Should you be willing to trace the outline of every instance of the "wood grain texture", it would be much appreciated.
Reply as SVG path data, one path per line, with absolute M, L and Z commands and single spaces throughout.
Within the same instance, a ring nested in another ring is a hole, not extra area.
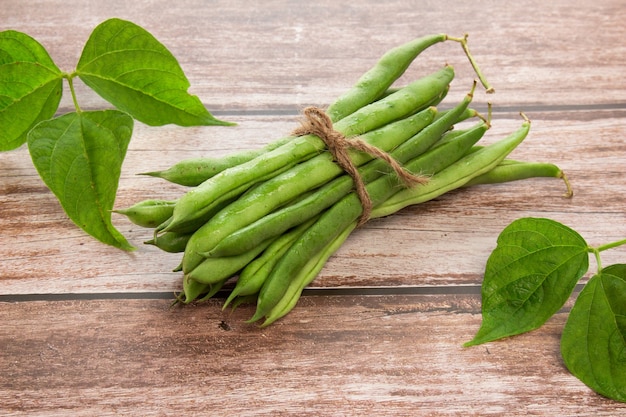
M 593 244 L 617 240 L 626 235 L 623 186 L 626 176 L 626 144 L 623 134 L 623 120 L 612 112 L 590 111 L 579 119 L 567 112 L 568 119 L 543 118 L 543 113 L 529 114 L 533 118 L 531 134 L 511 156 L 518 159 L 551 161 L 559 165 L 569 176 L 575 192 L 574 199 L 564 199 L 565 185 L 557 179 L 535 179 L 500 185 L 482 186 L 455 191 L 428 203 L 406 209 L 389 218 L 373 220 L 352 235 L 315 281 L 315 286 L 428 285 L 479 285 L 487 256 L 493 248 L 499 232 L 514 219 L 526 216 L 550 217 L 574 228 Z M 46 191 L 30 162 L 25 149 L 0 155 L 3 161 L 0 186 L 2 218 L 0 254 L 1 280 L 4 294 L 83 292 L 171 291 L 180 289 L 181 274 L 171 272 L 181 260 L 179 254 L 163 254 L 155 248 L 141 243 L 151 238 L 151 230 L 136 227 L 118 214 L 113 221 L 139 249 L 131 255 L 106 247 L 85 235 L 66 219 L 53 195 Z M 173 127 L 158 129 L 138 126 L 125 163 L 116 206 L 125 207 L 147 198 L 174 199 L 186 190 L 154 178 L 137 176 L 141 172 L 162 169 L 187 156 L 227 154 L 227 144 L 238 141 L 242 149 L 259 146 L 283 135 L 296 125 L 295 117 L 284 116 L 264 117 L 238 117 L 239 127 L 218 129 L 221 137 L 215 141 L 202 140 L 210 129 L 184 129 Z M 511 114 L 498 116 L 484 139 L 485 144 L 500 138 L 519 126 L 520 117 Z M 624 250 L 606 252 L 606 263 L 623 257 Z M 170 140 L 177 130 L 180 137 Z
M 16 1 L 8 0 L 1 13 L 3 27 L 25 31 L 41 41 L 63 70 L 70 71 L 75 67 L 83 45 L 94 26 L 110 16 L 128 19 L 148 29 L 174 53 L 189 76 L 193 90 L 214 110 L 242 110 L 296 109 L 309 104 L 324 105 L 346 89 L 385 51 L 398 44 L 426 34 L 443 32 L 455 36 L 470 33 L 471 49 L 499 94 L 492 98 L 496 104 L 586 105 L 626 102 L 626 87 L 622 80 L 626 59 L 623 52 L 623 28 L 626 12 L 620 0 L 605 0 L 598 2 L 559 0 L 548 3 L 535 0 L 510 3 L 482 0 L 463 5 L 450 1 L 407 1 L 309 2 L 278 0 L 262 2 L 188 0 L 178 3 L 165 0 L 149 1 L 66 2 L 35 0 Z M 452 91 L 452 97 L 459 98 L 474 77 L 458 45 L 451 43 L 438 46 L 424 55 L 411 72 L 413 76 L 449 63 L 457 69 L 457 84 L 462 91 Z M 85 108 L 102 104 L 97 98 L 81 88 L 78 93 L 86 96 L 81 103 Z
M 223 415 L 332 415 L 519 416 L 527 415 L 616 416 L 626 411 L 626 405 L 615 404 L 591 392 L 566 371 L 558 357 L 558 338 L 566 315 L 558 314 L 538 331 L 499 342 L 466 349 L 460 345 L 471 337 L 480 322 L 478 296 L 414 296 L 303 297 L 300 308 L 288 319 L 262 330 L 242 322 L 253 313 L 247 306 L 232 312 L 221 312 L 217 303 L 170 310 L 166 301 L 85 301 L 0 303 L 3 331 L 0 340 L 6 347 L 0 355 L 3 377 L 0 381 L 0 394 L 4 399 L 2 408 L 11 415 L 127 415 L 159 416 L 180 413 Z M 47 332 L 41 332 L 41 316 L 45 316 Z
M 191 90 L 219 117 L 237 122 L 239 126 L 212 128 L 148 127 L 137 123 L 123 168 L 116 208 L 149 198 L 177 198 L 185 189 L 137 173 L 165 168 L 184 158 L 202 155 L 219 156 L 264 145 L 296 128 L 299 111 L 306 105 L 325 106 L 346 89 L 390 47 L 429 33 L 469 34 L 471 50 L 496 90 L 495 96 L 477 92 L 474 105 L 481 110 L 493 101 L 493 126 L 484 143 L 503 137 L 519 125 L 522 110 L 532 119 L 531 134 L 511 157 L 554 162 L 568 174 L 576 196 L 563 199 L 564 184 L 552 178 L 459 190 L 387 218 L 371 221 L 351 236 L 313 283 L 314 288 L 287 317 L 264 330 L 243 323 L 253 312 L 249 307 L 223 312 L 220 298 L 204 304 L 171 309 L 168 294 L 180 289 L 180 274 L 171 272 L 181 258 L 142 244 L 151 234 L 115 214 L 114 223 L 139 250 L 126 254 L 98 243 L 73 226 L 37 175 L 26 148 L 0 154 L 0 370 L 0 414 L 10 416 L 214 415 L 244 415 L 617 416 L 626 414 L 626 407 L 595 394 L 565 370 L 559 354 L 559 340 L 568 306 L 535 332 L 469 349 L 460 347 L 480 326 L 480 285 L 485 262 L 502 228 L 522 216 L 548 217 L 568 224 L 594 246 L 626 237 L 626 53 L 626 8 L 621 0 L 575 0 L 498 2 L 406 1 L 309 2 L 280 0 L 261 2 L 187 0 L 119 1 L 3 0 L 0 9 L 0 28 L 24 31 L 42 43 L 62 70 L 71 72 L 92 29 L 108 17 L 126 18 L 148 29 L 174 53 L 191 82 Z M 458 44 L 444 43 L 426 52 L 398 83 L 403 83 L 451 63 L 457 74 L 444 106 L 450 106 L 468 91 L 474 76 Z M 78 81 L 77 97 L 84 110 L 109 106 Z M 626 252 L 621 248 L 603 253 L 604 265 L 625 261 Z M 72 103 L 67 89 L 59 112 L 71 111 Z

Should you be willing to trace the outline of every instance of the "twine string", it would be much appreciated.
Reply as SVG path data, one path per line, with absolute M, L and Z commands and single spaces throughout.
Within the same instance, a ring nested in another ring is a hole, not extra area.
M 341 133 L 334 129 L 332 121 L 324 111 L 317 107 L 308 107 L 303 110 L 304 119 L 301 121 L 301 125 L 291 133 L 296 136 L 315 135 L 323 141 L 336 162 L 353 180 L 356 192 L 362 206 L 362 213 L 358 223 L 359 227 L 369 219 L 372 209 L 372 203 L 364 182 L 359 174 L 358 169 L 349 156 L 349 149 L 365 152 L 377 158 L 385 161 L 394 171 L 397 176 L 403 183 L 407 187 L 425 183 L 428 179 L 424 176 L 415 175 L 402 167 L 402 165 L 387 153 L 357 137 L 347 138 Z

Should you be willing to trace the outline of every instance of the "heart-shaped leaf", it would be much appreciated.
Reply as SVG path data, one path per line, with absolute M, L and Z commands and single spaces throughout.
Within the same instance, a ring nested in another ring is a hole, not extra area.
M 488 259 L 482 289 L 482 324 L 474 339 L 465 346 L 475 345 L 529 331 L 538 328 L 557 311 L 561 308 L 571 294 L 577 282 L 588 271 L 588 246 L 583 238 L 575 231 L 553 220 L 536 218 L 522 218 L 513 222 L 503 230 L 498 239 L 497 246 Z
M 569 371 L 592 389 L 601 394 L 618 401 L 626 402 L 626 264 L 619 264 L 606 267 L 598 274 L 591 278 L 578 296 L 570 313 L 561 337 L 561 354 Z
M 205 125 L 225 125 L 232 124 L 214 118 L 203 105 L 197 96 L 190 95 L 187 91 L 190 85 L 177 60 L 154 36 L 136 24 L 115 18 L 105 21 L 96 27 L 85 45 L 76 70 L 77 75 L 90 87 L 106 100 L 145 124 L 156 126 L 173 123 L 182 126 Z
M 115 110 L 71 113 L 38 124 L 28 135 L 28 146 L 34 164 L 43 180 L 58 199 L 66 213 L 75 224 L 94 237 L 103 242 L 125 250 L 134 249 L 124 237 L 111 223 L 111 212 L 115 199 L 122 165 L 133 129 L 133 119 L 125 113 Z
M 18 31 L 8 30 L 0 33 L 0 151 L 5 151 L 17 148 L 26 142 L 28 131 L 40 121 L 53 117 L 58 107 L 62 94 L 62 84 L 63 74 L 56 66 L 43 46 L 31 37 Z

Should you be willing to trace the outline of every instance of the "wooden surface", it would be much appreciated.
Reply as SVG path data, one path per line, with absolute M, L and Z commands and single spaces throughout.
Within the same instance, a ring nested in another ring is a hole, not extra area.
M 180 258 L 141 244 L 150 234 L 116 215 L 113 222 L 139 249 L 130 255 L 101 245 L 72 225 L 37 175 L 25 147 L 0 156 L 0 415 L 278 415 L 472 415 L 625 416 L 626 406 L 595 394 L 566 371 L 559 354 L 559 340 L 569 304 L 538 331 L 469 349 L 461 348 L 480 326 L 480 285 L 485 262 L 501 229 L 523 215 L 549 217 L 575 228 L 591 244 L 606 243 L 626 237 L 626 7 L 621 0 L 580 1 L 576 0 L 498 2 L 362 1 L 352 3 L 283 1 L 257 2 L 183 0 L 179 1 L 65 1 L 3 0 L 0 9 L 0 30 L 19 29 L 42 42 L 62 70 L 71 71 L 92 28 L 109 17 L 127 18 L 149 30 L 175 54 L 192 83 L 192 90 L 216 116 L 239 123 L 229 128 L 151 128 L 138 123 L 123 169 L 116 207 L 124 207 L 144 199 L 177 197 L 183 189 L 136 173 L 167 167 L 185 157 L 223 154 L 263 145 L 295 128 L 298 111 L 308 104 L 324 106 L 349 87 L 385 50 L 414 37 L 442 31 L 456 36 L 468 32 L 472 51 L 497 92 L 492 97 L 477 93 L 476 106 L 494 102 L 494 124 L 485 141 L 500 138 L 519 125 L 521 109 L 533 120 L 531 135 L 514 153 L 515 158 L 556 162 L 569 175 L 576 195 L 564 200 L 560 181 L 541 179 L 457 191 L 388 218 L 372 221 L 355 233 L 329 262 L 290 316 L 265 329 L 243 323 L 252 313 L 251 307 L 222 312 L 221 299 L 182 308 L 169 308 L 174 291 L 180 289 L 180 274 L 171 272 Z M 403 79 L 407 81 L 450 62 L 458 72 L 446 103 L 452 103 L 466 93 L 474 76 L 457 44 L 442 44 L 425 53 Z M 76 91 L 82 108 L 102 108 L 106 104 L 79 83 Z M 626 262 L 624 248 L 603 253 L 603 263 Z M 67 91 L 60 111 L 72 110 Z

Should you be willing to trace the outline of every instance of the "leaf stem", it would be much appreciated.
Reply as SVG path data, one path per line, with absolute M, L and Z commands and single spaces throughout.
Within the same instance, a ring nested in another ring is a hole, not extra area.
M 488 82 L 479 67 L 476 61 L 472 55 L 469 50 L 467 39 L 468 39 L 468 34 L 464 34 L 464 37 L 453 37 L 446 35 L 446 39 L 457 42 L 461 44 L 462 48 L 470 62 L 470 63 L 479 79 L 482 84 L 486 90 L 486 92 L 490 94 L 495 92 L 495 90 Z
M 599 246 L 596 248 L 595 249 L 599 252 L 613 248 L 626 244 L 626 239 L 624 239 L 619 241 L 618 241 Z
M 593 253 L 594 256 L 596 260 L 597 268 L 597 274 L 600 274 L 602 270 L 602 264 L 600 255 L 600 251 L 598 248 L 589 246 L 588 249 L 589 252 Z
M 81 111 L 80 107 L 77 100 L 74 87 L 73 80 L 76 74 L 75 73 L 71 73 L 71 74 L 66 73 L 62 76 L 67 80 L 69 87 L 70 91 L 74 105 L 77 113 L 80 113 Z
M 600 256 L 600 252 L 626 244 L 626 239 L 617 241 L 595 247 L 588 246 L 588 252 L 593 253 L 596 260 L 597 265 L 597 269 L 598 275 L 602 270 L 602 266 Z

